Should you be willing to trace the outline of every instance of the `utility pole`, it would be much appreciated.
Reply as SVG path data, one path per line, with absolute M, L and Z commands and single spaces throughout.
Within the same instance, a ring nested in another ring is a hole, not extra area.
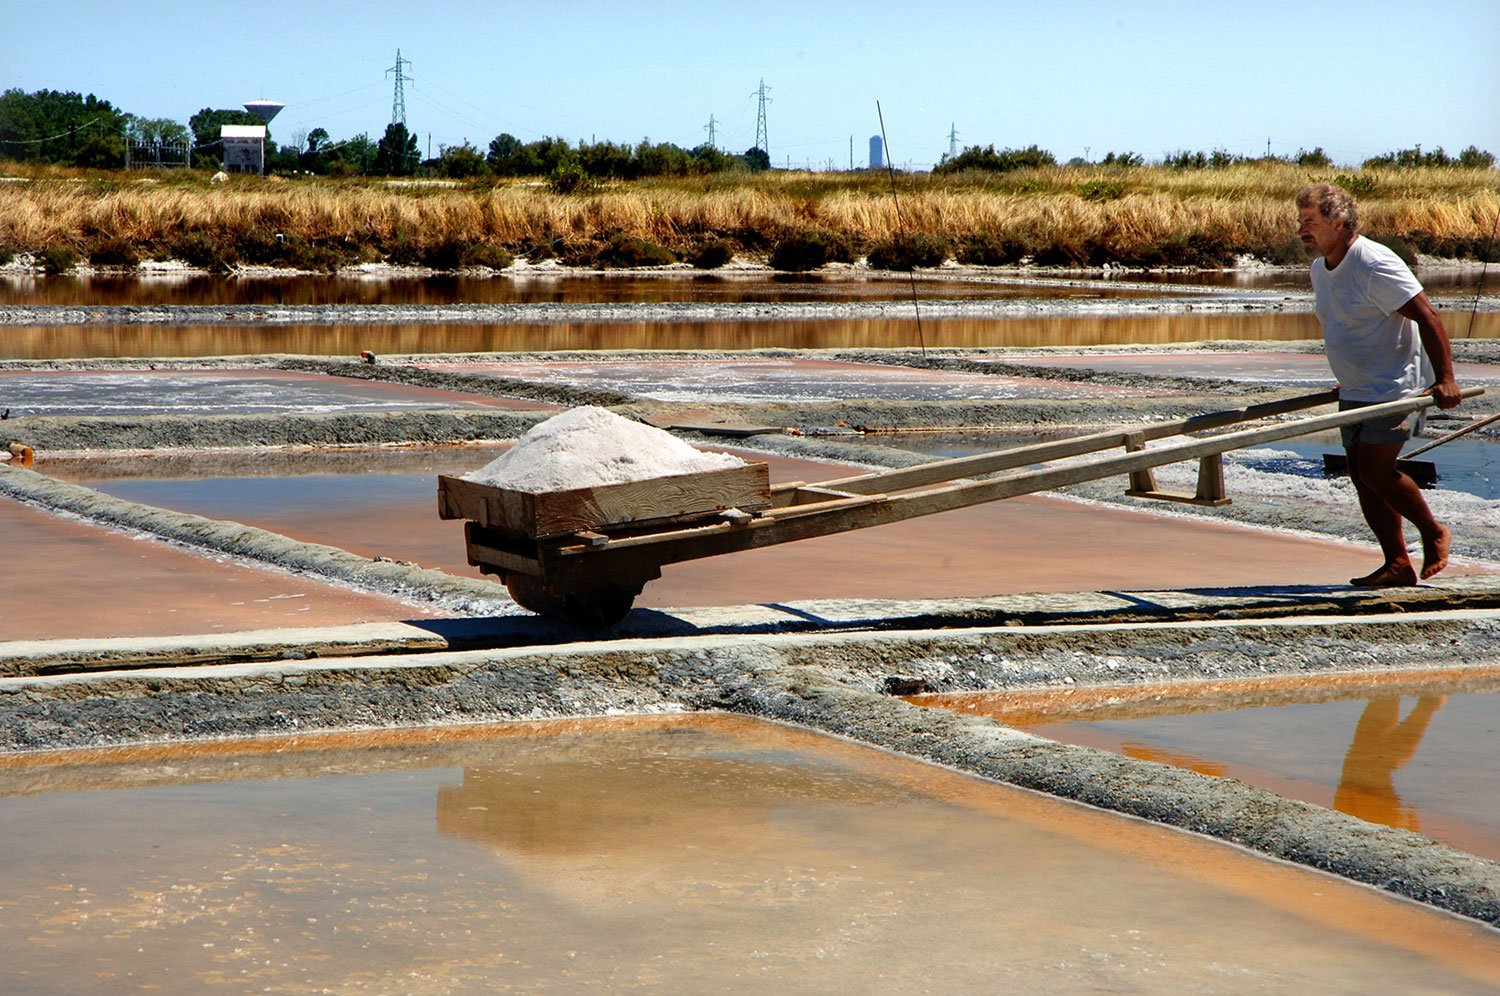
M 949 148 L 948 157 L 950 161 L 956 159 L 957 155 L 957 144 L 958 134 L 956 131 L 956 123 L 950 124 L 949 143 Z
M 853 172 L 854 166 L 853 136 L 851 135 L 849 139 L 849 171 Z
M 394 73 L 394 86 L 392 124 L 406 125 L 406 116 L 404 94 L 404 81 L 409 78 L 403 74 L 403 67 L 409 67 L 412 62 L 403 59 L 398 48 L 395 66 L 387 70 L 387 75 Z
M 769 88 L 761 78 L 756 96 L 758 97 L 758 110 L 755 143 L 755 147 L 766 153 L 769 160 L 769 148 L 766 109 L 766 105 L 772 100 L 767 95 Z
M 716 124 L 714 116 L 711 114 L 709 121 L 705 128 L 708 133 L 708 145 L 712 148 L 716 148 L 715 128 Z

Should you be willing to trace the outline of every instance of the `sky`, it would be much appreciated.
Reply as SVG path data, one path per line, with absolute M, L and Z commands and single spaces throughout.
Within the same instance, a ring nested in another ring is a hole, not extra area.
M 265 0 L 249 3 L 88 0 L 0 0 L 0 89 L 90 92 L 131 113 L 183 122 L 203 107 L 232 108 L 261 97 L 286 103 L 270 130 L 275 141 L 294 144 L 320 126 L 336 141 L 364 132 L 377 140 L 393 118 L 397 52 L 401 57 L 406 121 L 425 155 L 467 141 L 483 151 L 502 132 L 528 143 L 548 135 L 576 141 L 667 142 L 690 148 L 708 141 L 732 153 L 756 144 L 759 85 L 765 81 L 768 149 L 773 165 L 823 169 L 865 165 L 882 116 L 890 158 L 898 167 L 927 168 L 953 148 L 1041 146 L 1061 160 L 1130 151 L 1152 160 L 1177 150 L 1287 155 L 1319 147 L 1341 165 L 1417 145 L 1456 153 L 1472 144 L 1500 155 L 1500 0 L 1323 0 L 1315 4 L 1277 0 L 1074 0 L 905 2 L 825 0 L 568 2 Z

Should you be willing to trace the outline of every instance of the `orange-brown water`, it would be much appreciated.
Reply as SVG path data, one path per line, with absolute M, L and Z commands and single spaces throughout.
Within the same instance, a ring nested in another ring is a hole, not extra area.
M 68 519 L 10 500 L 0 500 L 0 532 L 10 567 L 0 573 L 0 641 L 205 633 L 273 628 L 336 625 L 431 616 L 430 609 L 273 570 L 244 566 L 167 544 Z
M 1198 838 L 984 782 L 807 733 L 729 717 L 680 717 L 354 735 L 0 760 L 0 829 L 8 843 L 0 874 L 0 956 L 9 996 L 49 993 L 649 991 L 824 992 L 1486 992 L 1500 986 L 1500 934 L 1375 892 Z
M 1204 682 L 1021 693 L 913 697 L 921 704 L 986 715 L 1046 737 L 1233 778 L 1371 821 L 1421 832 L 1467 851 L 1500 860 L 1500 773 L 1493 764 L 1495 740 L 1500 736 L 1500 674 L 1489 668 L 1412 673 Z M 1435 648 L 1433 665 L 1444 663 L 1441 651 Z
M 90 357 L 180 357 L 280 353 L 355 357 L 365 350 L 378 354 L 649 349 L 865 348 L 916 347 L 1090 346 L 1129 343 L 1178 343 L 1211 340 L 1315 340 L 1319 334 L 1314 316 L 1257 313 L 1244 315 L 1178 315 L 1167 317 L 1042 316 L 1023 319 L 952 318 L 922 321 L 920 334 L 914 320 L 886 319 L 501 324 L 451 323 L 197 326 L 174 328 L 153 325 L 37 327 L 7 327 L 0 339 L 0 359 L 44 359 Z M 1500 336 L 1500 315 L 1493 333 Z M 1486 327 L 1475 335 L 1493 334 Z

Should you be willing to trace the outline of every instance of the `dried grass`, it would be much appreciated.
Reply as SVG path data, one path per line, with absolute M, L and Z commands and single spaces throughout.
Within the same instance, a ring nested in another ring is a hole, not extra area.
M 996 175 L 947 177 L 899 176 L 894 197 L 886 174 L 773 173 L 608 186 L 583 195 L 559 195 L 536 183 L 397 186 L 377 179 L 272 181 L 239 176 L 215 186 L 197 173 L 144 182 L 132 176 L 34 171 L 0 184 L 0 246 L 22 251 L 62 245 L 82 253 L 104 241 L 132 243 L 146 256 L 191 232 L 231 245 L 277 233 L 351 253 L 371 246 L 381 253 L 400 240 L 419 246 L 458 242 L 502 246 L 523 252 L 541 243 L 599 243 L 619 234 L 679 249 L 715 237 L 758 249 L 790 233 L 826 228 L 867 245 L 902 231 L 956 240 L 985 234 L 1023 238 L 1031 245 L 1134 257 L 1166 244 L 1208 235 L 1240 251 L 1255 252 L 1287 242 L 1293 231 L 1292 194 L 1307 181 L 1348 179 L 1331 170 L 1315 173 L 1283 163 L 1258 163 L 1217 170 L 1175 170 L 1163 168 L 1055 167 Z M 1500 175 L 1494 170 L 1439 169 L 1361 170 L 1357 176 L 1367 229 L 1405 238 L 1416 245 L 1473 247 L 1490 238 L 1500 211 Z

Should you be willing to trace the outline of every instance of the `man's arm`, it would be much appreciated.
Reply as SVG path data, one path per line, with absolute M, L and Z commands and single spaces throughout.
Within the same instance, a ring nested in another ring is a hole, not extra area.
M 1431 304 L 1424 291 L 1419 293 L 1404 305 L 1397 309 L 1398 313 L 1416 323 L 1424 350 L 1434 370 L 1435 383 L 1428 393 L 1437 399 L 1437 406 L 1441 409 L 1453 408 L 1459 404 L 1462 397 L 1454 376 L 1452 355 L 1448 336 L 1442 321 Z

